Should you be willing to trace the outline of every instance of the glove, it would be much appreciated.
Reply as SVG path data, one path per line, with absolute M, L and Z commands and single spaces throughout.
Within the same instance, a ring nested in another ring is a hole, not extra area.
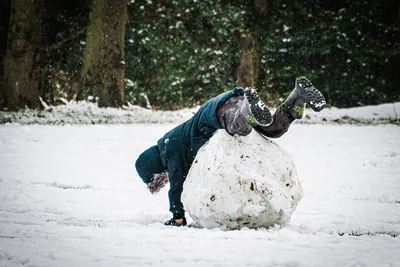
M 147 185 L 147 186 L 149 190 L 152 194 L 159 192 L 169 181 L 169 176 L 167 172 L 163 172 L 159 174 L 158 173 L 154 174 L 153 178 Z

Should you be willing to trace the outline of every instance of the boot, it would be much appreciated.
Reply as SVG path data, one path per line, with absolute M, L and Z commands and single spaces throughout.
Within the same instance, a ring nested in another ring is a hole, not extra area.
M 250 125 L 255 126 L 259 125 L 262 126 L 267 126 L 272 123 L 272 117 L 271 113 L 264 103 L 262 102 L 257 93 L 253 88 L 245 88 L 245 98 L 242 105 L 241 110 L 241 114 L 246 120 Z
M 308 104 L 314 111 L 318 112 L 325 108 L 326 102 L 324 97 L 320 91 L 312 85 L 312 84 L 306 77 L 302 76 L 297 78 L 295 84 L 295 88 L 290 94 L 284 103 L 287 107 L 290 114 L 296 119 L 301 119 L 303 116 L 305 104 Z
M 172 218 L 164 223 L 164 225 L 169 226 L 175 226 L 179 227 L 182 226 L 186 226 L 187 224 L 186 218 L 184 217 L 182 218 L 183 220 L 182 224 L 180 224 L 176 223 L 175 219 L 173 218 Z

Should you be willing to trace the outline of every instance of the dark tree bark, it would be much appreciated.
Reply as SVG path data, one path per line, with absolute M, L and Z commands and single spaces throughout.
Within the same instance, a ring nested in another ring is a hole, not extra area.
M 254 0 L 254 6 L 256 10 L 259 14 L 261 14 L 265 15 L 267 13 L 268 7 L 268 0 Z
M 257 50 L 255 49 L 256 45 L 255 46 L 254 40 L 251 34 L 247 34 L 242 36 L 241 41 L 242 39 L 242 45 L 239 63 L 237 70 L 237 85 L 243 87 L 255 87 L 257 82 L 258 74 L 258 63 Z
M 3 90 L 4 105 L 11 109 L 15 109 L 22 108 L 26 106 L 33 108 L 39 107 L 39 95 L 38 84 L 40 73 L 40 67 L 38 63 L 40 58 L 40 47 L 42 34 L 42 28 L 41 13 L 43 9 L 43 0 L 12 0 L 11 5 L 10 19 L 8 27 L 7 47 L 4 64 L 3 75 L 3 82 L 2 84 Z
M 87 32 L 87 38 L 85 50 L 84 61 L 81 77 L 81 87 L 79 97 L 82 98 L 83 94 L 92 94 L 99 97 L 99 107 L 117 106 L 121 106 L 124 101 L 124 42 L 128 0 L 93 0 L 89 24 Z
M 240 60 L 239 61 L 239 65 L 237 69 L 237 85 L 244 87 L 257 87 L 259 80 L 259 70 L 260 64 L 259 60 L 259 55 L 260 29 L 266 17 L 267 12 L 268 8 L 268 0 L 254 0 L 252 8 L 254 8 L 256 16 L 253 18 L 249 19 L 248 25 L 248 33 L 245 34 L 241 33 L 242 40 Z
M 10 13 L 11 4 L 11 0 L 0 0 L 0 107 L 4 105 L 4 95 L 3 88 L 4 88 L 2 83 L 4 66 L 4 61 L 6 50 L 7 41 L 8 29 Z

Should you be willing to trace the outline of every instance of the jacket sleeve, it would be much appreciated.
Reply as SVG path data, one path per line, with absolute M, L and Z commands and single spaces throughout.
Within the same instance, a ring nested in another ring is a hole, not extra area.
M 183 189 L 183 184 L 186 178 L 189 169 L 184 160 L 183 155 L 177 154 L 168 159 L 168 166 L 170 187 L 169 194 L 168 192 L 170 206 L 170 210 L 173 214 L 174 219 L 178 219 L 184 217 L 184 210 L 183 205 L 181 201 L 181 196 Z

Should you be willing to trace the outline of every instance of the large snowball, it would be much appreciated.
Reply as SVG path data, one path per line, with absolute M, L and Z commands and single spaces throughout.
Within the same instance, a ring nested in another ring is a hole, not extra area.
M 287 224 L 298 203 L 302 197 L 302 191 L 293 160 L 290 155 L 274 142 L 260 135 L 254 131 L 247 137 L 232 137 L 223 130 L 220 130 L 200 149 L 184 184 L 182 199 L 186 209 L 191 217 L 199 226 L 207 228 L 238 229 L 245 227 L 251 228 L 268 227 Z

